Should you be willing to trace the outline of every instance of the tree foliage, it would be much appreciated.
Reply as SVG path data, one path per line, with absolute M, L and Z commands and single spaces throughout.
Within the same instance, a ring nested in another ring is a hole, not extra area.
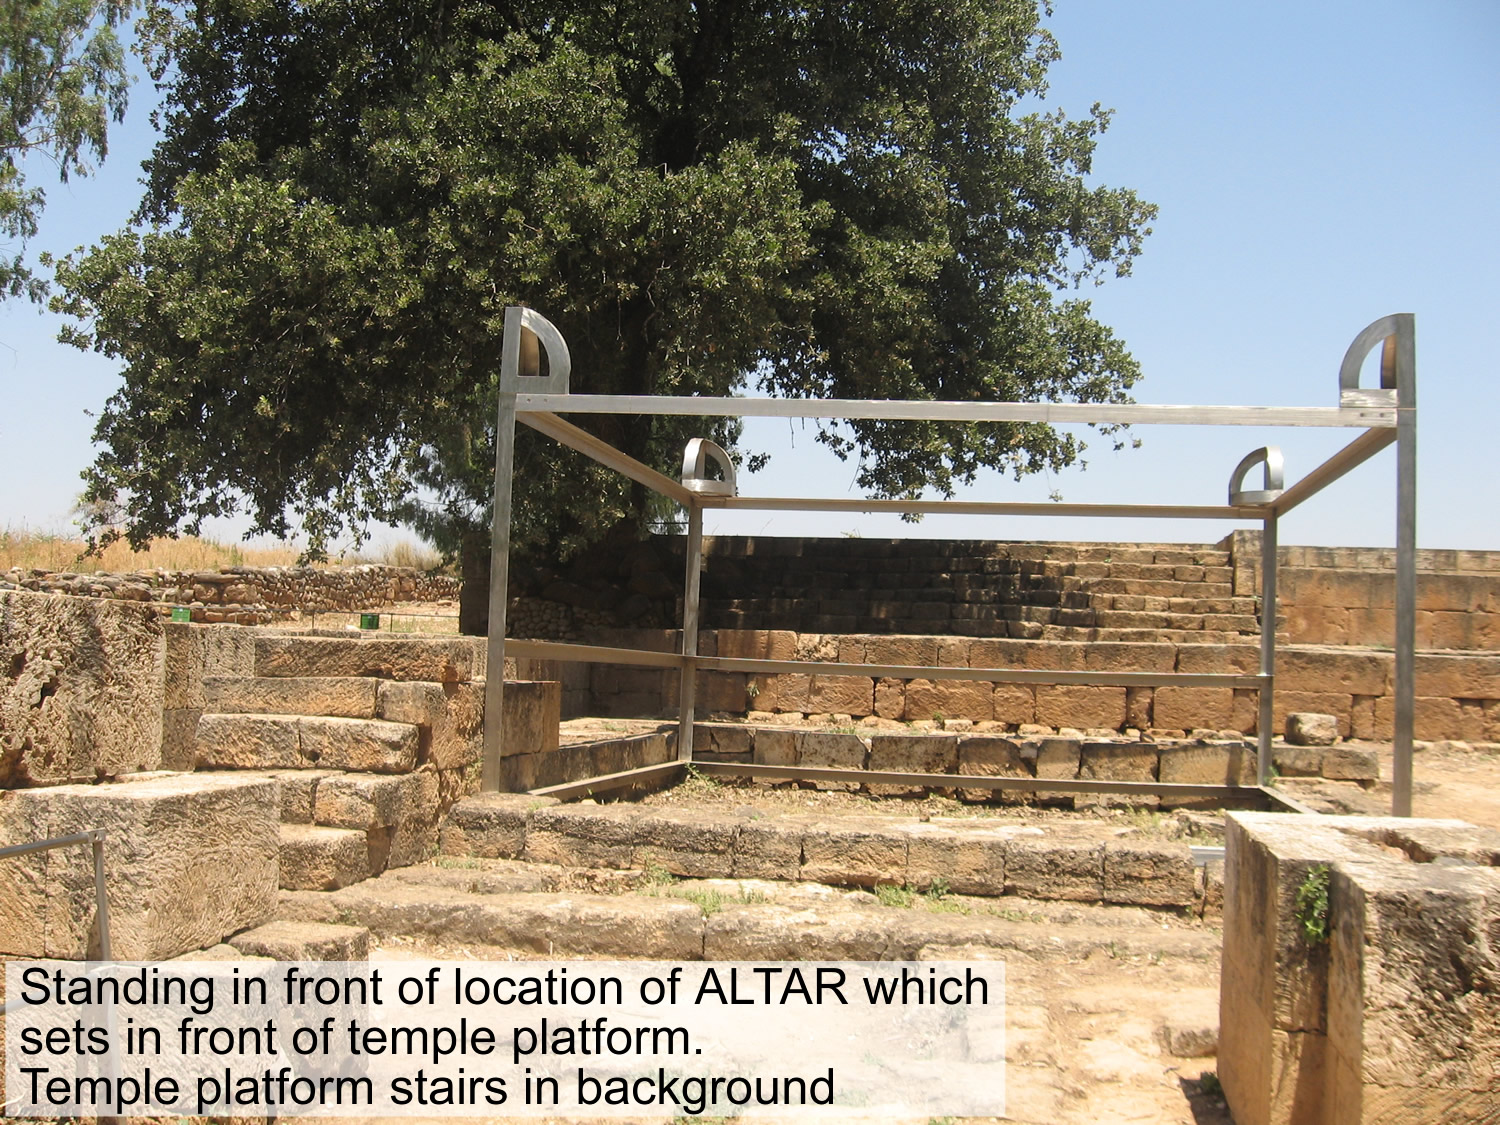
M 45 199 L 44 189 L 28 183 L 24 168 L 29 156 L 41 156 L 56 165 L 62 181 L 91 172 L 91 162 L 106 157 L 108 122 L 123 120 L 129 81 L 117 27 L 135 6 L 135 0 L 10 0 L 0 8 L 0 235 L 16 248 L 15 256 L 0 256 L 0 293 L 15 296 L 25 291 L 38 298 L 42 290 L 23 261 L 24 244 L 36 234 Z
M 1090 185 L 1093 148 L 1109 117 L 1098 105 L 1081 121 L 1033 108 L 1057 49 L 1032 0 L 869 0 L 831 4 L 694 0 L 511 0 L 195 0 L 156 44 L 175 68 L 139 223 L 58 267 L 76 343 L 124 360 L 124 385 L 102 413 L 87 495 L 128 502 L 128 536 L 138 541 L 248 506 L 257 529 L 282 534 L 299 523 L 316 551 L 365 519 L 411 522 L 448 549 L 481 542 L 487 526 L 496 378 L 504 306 L 529 303 L 562 328 L 574 356 L 573 389 L 584 393 L 727 394 L 737 389 L 806 397 L 1122 401 L 1138 371 L 1127 350 L 1069 289 L 1128 269 L 1155 210 L 1130 191 Z M 825 427 L 819 439 L 859 463 L 859 485 L 881 496 L 946 493 L 986 465 L 1021 473 L 1071 464 L 1079 444 L 1046 426 L 859 422 Z M 522 429 L 517 452 L 516 545 L 555 556 L 652 514 L 640 488 Z M 666 471 L 703 420 L 593 417 L 586 424 L 618 447 Z M 734 448 L 738 427 L 720 419 L 705 434 Z

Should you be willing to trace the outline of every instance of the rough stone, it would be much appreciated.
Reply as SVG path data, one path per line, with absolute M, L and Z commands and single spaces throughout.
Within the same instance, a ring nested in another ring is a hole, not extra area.
M 204 714 L 197 725 L 195 745 L 195 760 L 199 769 L 286 769 L 305 768 L 310 764 L 302 755 L 298 717 L 250 714 Z
M 696 878 L 729 877 L 733 872 L 733 852 L 739 822 L 711 812 L 690 809 L 652 808 L 635 823 L 638 844 L 634 866 L 644 867 L 648 860 L 664 868 L 673 875 Z
M 1032 777 L 1032 773 L 1022 755 L 1020 745 L 1013 740 L 996 736 L 970 735 L 959 742 L 957 772 L 966 775 L 984 777 Z M 967 801 L 1008 800 L 1024 802 L 1030 799 L 1030 794 L 1016 791 L 965 788 L 958 791 L 960 797 Z
M 362 961 L 368 959 L 369 931 L 362 927 L 322 923 L 277 920 L 243 932 L 230 938 L 227 944 L 244 955 L 268 957 L 280 961 Z
M 1137 782 L 1157 781 L 1157 751 L 1154 745 L 1141 742 L 1114 743 L 1110 742 L 1084 742 L 1081 748 L 1079 778 L 1086 779 Z
M 955 773 L 958 754 L 958 737 L 952 733 L 915 735 L 875 733 L 870 735 L 869 770 L 876 771 L 940 774 Z M 872 793 L 899 795 L 926 792 L 923 786 L 872 783 L 869 787 Z
M 907 880 L 908 836 L 899 828 L 890 825 L 878 818 L 848 817 L 809 825 L 802 839 L 803 862 L 802 878 L 837 885 L 872 886 L 882 884 L 900 885 Z
M 1109 902 L 1155 906 L 1194 906 L 1198 898 L 1192 853 L 1186 845 L 1128 840 L 1107 842 L 1104 852 L 1104 898 Z
M 227 935 L 267 920 L 275 908 L 278 848 L 278 796 L 275 784 L 262 778 L 200 774 L 164 776 L 129 784 L 69 786 L 11 791 L 0 798 L 0 841 L 11 845 L 104 828 L 113 957 L 118 959 L 156 960 L 217 944 Z M 23 956 L 80 959 L 97 954 L 93 866 L 88 848 L 72 847 L 8 858 L 0 867 L 0 952 Z
M 417 729 L 409 724 L 375 720 L 315 717 L 303 717 L 298 720 L 301 756 L 306 762 L 325 768 L 364 772 L 391 773 L 411 771 L 416 765 L 419 739 Z
M 376 718 L 376 691 L 380 682 L 370 678 L 340 677 L 219 677 L 204 677 L 202 684 L 205 710 L 222 713 L 251 713 Z
M 283 824 L 280 829 L 280 885 L 283 889 L 332 891 L 365 878 L 371 873 L 365 832 L 314 825 Z
M 346 676 L 442 682 L 466 681 L 477 678 L 475 642 L 453 638 L 397 638 L 358 636 L 346 638 L 305 637 L 289 635 L 263 635 L 255 639 L 255 675 L 261 676 L 299 677 L 308 676 Z
M 558 802 L 554 799 L 514 793 L 484 793 L 465 798 L 452 806 L 442 830 L 441 851 L 449 855 L 471 855 L 486 858 L 517 859 L 523 854 L 530 815 L 534 810 L 555 806 Z
M 778 818 L 750 820 L 741 825 L 734 845 L 732 873 L 735 878 L 760 878 L 790 881 L 799 878 L 802 860 L 802 845 L 805 827 L 801 822 Z
M 1007 848 L 1005 874 L 1007 892 L 1035 898 L 1101 902 L 1104 897 L 1104 845 L 1094 841 L 1067 840 L 1050 837 L 1016 837 Z
M 1005 893 L 1005 850 L 1014 835 L 1014 830 L 1004 826 L 978 827 L 968 820 L 936 821 L 906 826 L 908 840 L 907 883 L 916 889 L 927 890 L 936 883 L 943 883 L 954 893 L 993 896 Z
M 161 624 L 152 608 L 137 603 L 48 595 L 20 590 L 0 590 L 0 786 L 49 785 L 159 768 L 163 743 L 165 643 Z
M 1337 717 L 1333 715 L 1303 712 L 1295 712 L 1286 717 L 1286 737 L 1288 742 L 1300 746 L 1330 746 L 1338 741 L 1339 730 Z

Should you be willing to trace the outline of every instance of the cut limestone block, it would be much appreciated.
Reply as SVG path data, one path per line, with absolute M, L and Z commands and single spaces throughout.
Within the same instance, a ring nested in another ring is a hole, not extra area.
M 543 753 L 557 749 L 559 744 L 558 731 L 561 714 L 561 684 L 557 681 L 534 681 L 506 680 L 503 697 L 504 733 L 504 754 Z M 482 685 L 478 701 L 477 723 L 482 727 L 483 715 Z M 461 724 L 477 721 L 468 718 L 455 721 Z M 471 705 L 467 714 L 473 714 Z
M 904 826 L 908 836 L 907 883 L 920 891 L 945 884 L 949 890 L 959 894 L 996 895 L 1004 894 L 1006 849 L 1015 832 L 1007 827 L 980 827 L 968 819 L 935 821 Z
M 299 722 L 301 755 L 310 763 L 325 768 L 364 772 L 391 773 L 408 772 L 416 766 L 419 739 L 417 729 L 410 724 L 362 719 L 303 717 Z
M 379 684 L 378 716 L 382 719 L 416 725 L 420 733 L 420 759 L 441 769 L 462 768 L 480 760 L 483 747 L 484 684 L 475 682 L 443 684 L 412 681 L 387 681 Z M 504 747 L 507 754 L 524 752 L 521 748 L 535 741 L 534 737 L 520 730 L 521 722 L 513 720 L 506 723 Z M 512 703 L 513 685 L 507 683 L 504 711 L 509 718 L 522 702 Z M 552 746 L 556 747 L 556 725 L 554 721 Z
M 1034 898 L 1101 902 L 1104 897 L 1103 844 L 1095 841 L 1029 837 L 1014 838 L 1006 849 L 1006 892 Z
M 155 960 L 214 945 L 227 935 L 268 920 L 276 904 L 278 841 L 278 793 L 275 784 L 262 778 L 198 774 L 165 776 L 126 784 L 55 787 L 13 791 L 0 800 L 0 844 L 24 843 L 96 829 L 106 829 L 105 856 L 113 956 L 117 959 Z M 78 959 L 98 955 L 92 859 L 88 847 L 70 847 L 9 858 L 0 864 L 0 952 L 24 956 Z
M 530 815 L 535 810 L 557 805 L 557 799 L 510 793 L 482 793 L 460 800 L 450 809 L 441 833 L 441 852 L 448 855 L 471 855 L 484 858 L 517 859 L 523 854 Z
M 323 780 L 343 775 L 335 771 L 287 769 L 266 771 L 260 775 L 274 781 L 279 786 L 281 818 L 282 823 L 315 823 L 314 812 L 317 788 Z
M 469 681 L 481 675 L 476 666 L 477 644 L 457 638 L 394 638 L 358 636 L 339 638 L 260 635 L 255 640 L 255 675 L 260 676 L 298 677 L 313 676 L 347 676 L 442 682 Z
M 1472 938 L 1500 927 L 1500 870 L 1465 865 L 1459 855 L 1414 864 L 1400 841 L 1414 830 L 1439 829 L 1430 839 L 1445 851 L 1465 852 L 1463 822 L 1231 812 L 1228 817 L 1218 1073 L 1236 1120 L 1244 1125 L 1309 1120 L 1332 1122 L 1492 1120 L 1500 1089 L 1492 1060 L 1500 1056 L 1500 1034 L 1488 985 L 1500 970 L 1492 945 Z M 1327 940 L 1312 905 L 1326 896 Z
M 948 774 L 955 772 L 958 758 L 958 736 L 954 734 L 877 734 L 870 735 L 869 770 L 911 773 Z M 890 795 L 921 795 L 926 791 L 923 786 L 873 783 L 868 787 L 871 793 Z
M 997 736 L 974 735 L 963 738 L 959 744 L 957 773 L 985 777 L 1029 777 L 1034 776 L 1018 742 Z M 969 801 L 995 800 L 1012 803 L 1028 803 L 1032 794 L 1016 790 L 1009 791 L 972 788 L 958 790 L 959 798 Z
M 1286 738 L 1289 743 L 1299 746 L 1330 746 L 1338 741 L 1339 733 L 1338 719 L 1334 715 L 1309 712 L 1294 712 L 1286 716 Z
M 909 837 L 901 827 L 890 825 L 878 818 L 846 817 L 835 821 L 809 826 L 803 838 L 803 856 L 802 879 L 838 885 L 873 886 L 883 884 L 901 885 L 906 881 Z
M 299 719 L 294 716 L 240 714 L 204 714 L 198 723 L 195 747 L 196 764 L 199 769 L 289 769 L 306 768 L 309 764 L 301 753 Z
M 527 861 L 579 867 L 629 868 L 634 861 L 636 840 L 635 822 L 641 814 L 637 809 L 615 805 L 585 807 L 564 805 L 535 810 L 527 828 L 524 857 Z
M 1191 851 L 1187 845 L 1165 842 L 1151 842 L 1131 840 L 1117 840 L 1106 843 L 1104 857 L 1104 897 L 1107 902 L 1154 906 L 1192 906 L 1198 902 L 1197 880 Z
M 0 718 L 0 787 L 47 785 L 159 768 L 163 741 L 164 645 L 162 626 L 153 607 L 134 602 L 50 595 L 18 590 L 0 591 Z
M 289 890 L 334 890 L 366 878 L 371 873 L 365 832 L 312 825 L 286 824 L 280 827 L 280 887 Z
M 650 810 L 635 823 L 638 843 L 635 866 L 644 868 L 648 862 L 662 867 L 673 875 L 698 878 L 727 877 L 732 874 L 734 845 L 739 825 L 739 818 L 728 818 L 705 811 L 661 808 Z
M 222 713 L 250 713 L 367 718 L 376 718 L 376 692 L 381 682 L 370 678 L 328 676 L 323 677 L 205 677 L 203 682 L 204 710 Z
M 227 944 L 246 955 L 269 957 L 279 961 L 364 961 L 368 958 L 369 930 L 363 927 L 322 923 L 277 920 L 243 932 L 230 938 Z
M 1321 776 L 1331 779 L 1375 782 L 1380 778 L 1379 758 L 1375 751 L 1346 746 L 1333 746 L 1324 751 L 1321 764 Z
M 741 825 L 734 846 L 733 876 L 739 878 L 760 878 L 790 881 L 799 878 L 802 859 L 802 845 L 807 826 L 803 822 L 788 818 L 753 819 Z

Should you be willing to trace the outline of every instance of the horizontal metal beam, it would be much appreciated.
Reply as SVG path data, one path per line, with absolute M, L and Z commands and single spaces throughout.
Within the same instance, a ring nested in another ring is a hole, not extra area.
M 1371 430 L 1361 435 L 1287 489 L 1271 504 L 1277 516 L 1283 515 L 1396 441 L 1397 433 L 1394 429 Z
M 1261 521 L 1267 509 L 1254 506 L 1026 503 L 943 500 L 899 500 L 895 499 L 770 497 L 737 496 L 704 500 L 704 507 L 719 510 L 776 510 L 998 516 L 1043 516 L 1250 520 Z
M 1317 810 L 1297 800 L 1274 786 L 1264 786 L 1263 790 L 1272 803 L 1281 807 L 1277 811 L 1284 811 L 1298 814 L 1315 816 L 1319 815 Z
M 661 781 L 685 770 L 685 762 L 675 761 L 656 764 L 582 780 L 529 790 L 530 795 L 551 797 L 561 800 L 570 800 L 629 788 L 638 784 Z
M 1264 801 L 1265 792 L 1257 786 L 1231 786 L 1223 785 L 959 775 L 810 767 L 779 766 L 697 761 L 690 763 L 696 771 L 709 776 L 855 782 L 869 784 L 915 785 L 930 788 L 981 788 L 1030 792 L 1138 795 Z
M 1018 403 L 1012 402 L 871 400 L 557 394 L 523 393 L 517 395 L 517 408 L 524 421 L 526 412 L 594 413 L 726 417 L 774 417 L 884 420 L 923 420 L 967 423 L 1006 422 L 1268 426 L 1372 428 L 1396 426 L 1396 411 L 1391 408 L 1212 406 L 1070 403 Z
M 696 657 L 696 665 L 700 670 L 773 674 L 854 675 L 905 679 L 952 680 L 984 680 L 993 682 L 1078 685 L 1220 687 L 1257 689 L 1268 678 L 1257 675 L 1160 672 L 1073 671 L 1038 669 L 1008 669 L 953 667 L 899 666 L 873 664 L 716 657 Z
M 691 502 L 693 495 L 681 483 L 666 476 L 615 448 L 607 442 L 552 414 L 531 412 L 517 414 L 518 420 L 538 431 L 581 452 L 600 464 L 612 469 L 685 506 Z M 563 395 L 556 397 L 567 400 L 574 396 Z
M 585 663 L 605 663 L 647 667 L 682 668 L 684 661 L 683 655 L 677 653 L 554 642 L 512 639 L 508 638 L 504 642 L 506 656 L 526 659 L 551 660 Z

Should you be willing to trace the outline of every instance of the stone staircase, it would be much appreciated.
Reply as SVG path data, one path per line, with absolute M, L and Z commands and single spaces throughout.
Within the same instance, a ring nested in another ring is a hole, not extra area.
M 456 800 L 477 790 L 483 731 L 482 649 L 471 641 L 270 635 L 254 638 L 253 659 L 230 674 L 205 675 L 193 753 L 196 771 L 251 771 L 278 783 L 281 809 L 280 879 L 282 888 L 332 890 L 427 858 L 436 851 L 440 819 Z M 515 683 L 508 692 L 507 714 L 525 709 L 527 689 L 542 686 Z
M 1177 545 L 945 543 L 941 552 L 920 540 L 823 541 L 818 558 L 744 553 L 749 542 L 726 537 L 711 544 L 704 580 L 704 621 L 710 627 L 750 629 L 783 628 L 792 616 L 806 632 L 948 634 L 1054 640 L 1228 643 L 1259 632 L 1257 600 L 1235 592 L 1232 559 L 1228 549 Z

